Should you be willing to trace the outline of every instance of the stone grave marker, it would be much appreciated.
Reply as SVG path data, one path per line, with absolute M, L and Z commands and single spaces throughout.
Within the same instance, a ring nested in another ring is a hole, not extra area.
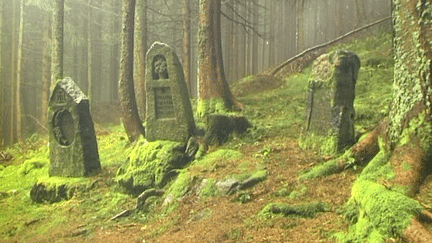
M 355 97 L 355 87 L 358 71 L 360 67 L 360 59 L 355 53 L 347 51 L 340 50 L 329 54 L 325 54 L 321 56 L 314 61 L 312 72 L 312 76 L 308 86 L 306 110 L 306 130 L 312 133 L 323 136 L 335 136 L 337 149 L 339 151 L 346 147 L 355 143 L 354 123 L 355 121 L 355 111 L 353 105 Z
M 179 60 L 172 48 L 163 43 L 155 42 L 148 51 L 146 55 L 146 138 L 148 141 L 163 140 L 168 140 L 182 142 L 186 143 L 195 130 L 195 125 L 188 90 L 184 78 L 183 70 Z
M 49 101 L 48 114 L 48 118 L 50 158 L 50 176 L 81 177 L 101 169 L 93 121 L 90 115 L 89 106 L 89 100 L 70 77 L 57 82 Z

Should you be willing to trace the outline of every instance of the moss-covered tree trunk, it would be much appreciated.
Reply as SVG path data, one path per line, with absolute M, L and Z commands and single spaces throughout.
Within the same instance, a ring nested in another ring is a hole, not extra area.
M 359 206 L 361 214 L 360 220 L 368 220 L 371 226 L 376 219 L 388 217 L 388 221 L 379 220 L 381 225 L 389 224 L 387 229 L 378 230 L 381 234 L 389 236 L 394 235 L 402 237 L 408 242 L 432 242 L 432 234 L 423 227 L 419 215 L 424 215 L 420 206 L 409 199 L 419 193 L 420 186 L 430 172 L 432 147 L 432 46 L 432 20 L 432 0 L 393 0 L 394 48 L 395 67 L 394 72 L 394 93 L 391 107 L 387 122 L 383 122 L 379 128 L 364 141 L 351 150 L 357 159 L 361 157 L 360 154 L 377 153 L 365 168 L 354 186 L 351 200 L 355 201 Z M 353 192 L 363 190 L 367 192 L 376 191 L 376 194 L 371 193 L 369 197 L 362 196 Z M 379 189 L 378 184 L 382 184 L 386 186 Z M 397 222 L 397 226 L 392 226 L 392 222 Z M 417 206 L 418 210 L 411 210 Z M 388 195 L 382 200 L 384 194 Z M 398 196 L 403 194 L 405 198 Z M 406 209 L 403 205 L 409 205 Z
M 123 0 L 122 36 L 121 47 L 120 74 L 119 87 L 120 101 L 122 109 L 122 114 L 123 124 L 129 140 L 131 142 L 137 140 L 141 134 L 144 134 L 144 128 L 141 122 L 138 112 L 135 96 L 133 75 L 134 49 L 134 24 L 135 4 L 135 0 Z
M 432 52 L 432 0 L 393 0 L 394 52 L 395 67 L 394 72 L 394 94 L 388 117 L 377 126 L 374 131 L 355 145 L 342 157 L 318 167 L 302 176 L 305 179 L 341 171 L 353 164 L 366 165 L 353 186 L 350 200 L 347 208 L 356 208 L 347 215 L 357 212 L 357 217 L 352 217 L 356 222 L 349 236 L 354 241 L 363 241 L 376 242 L 380 239 L 388 237 L 401 237 L 407 242 L 432 242 L 432 235 L 422 224 L 422 219 L 427 218 L 431 222 L 431 214 L 412 198 L 418 194 L 420 187 L 432 170 Z
M 214 110 L 214 106 L 218 106 L 217 102 L 212 102 L 219 99 L 227 110 L 240 109 L 244 106 L 234 98 L 230 90 L 229 85 L 226 79 L 224 71 L 222 57 L 221 34 L 221 23 L 220 19 L 221 13 L 221 0 L 200 0 L 199 39 L 199 58 L 198 56 L 199 68 L 198 95 L 201 103 L 200 106 L 199 115 L 204 115 L 210 109 Z

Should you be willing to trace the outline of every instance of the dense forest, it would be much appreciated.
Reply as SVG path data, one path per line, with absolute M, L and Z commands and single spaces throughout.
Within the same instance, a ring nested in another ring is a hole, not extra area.
M 0 241 L 11 242 L 432 242 L 432 14 L 432 0 L 226 0 L 149 1 L 145 0 L 18 0 L 14 1 L 0 0 L 0 93 Z
M 221 6 L 221 36 L 224 67 L 227 81 L 231 83 L 245 76 L 265 71 L 308 48 L 327 42 L 365 24 L 390 16 L 390 1 L 355 0 L 345 1 L 334 0 L 320 1 L 278 1 L 252 0 L 250 1 L 226 1 Z M 7 1 L 2 0 L 1 5 L 1 99 L 1 145 L 10 145 L 27 137 L 36 132 L 43 132 L 46 128 L 46 108 L 49 95 L 49 88 L 53 82 L 51 76 L 53 10 L 55 6 L 48 0 Z M 95 0 L 64 0 L 64 11 L 63 76 L 72 78 L 87 95 L 95 107 L 117 107 L 119 101 L 118 88 L 120 61 L 122 14 L 122 0 L 107 1 Z M 144 82 L 144 54 L 153 42 L 160 41 L 169 44 L 181 58 L 186 80 L 192 97 L 197 97 L 198 41 L 199 6 L 198 1 L 189 0 L 179 1 L 157 1 L 137 0 L 135 12 L 135 91 L 140 114 L 144 114 L 145 104 L 143 90 Z M 387 24 L 375 28 L 389 28 Z

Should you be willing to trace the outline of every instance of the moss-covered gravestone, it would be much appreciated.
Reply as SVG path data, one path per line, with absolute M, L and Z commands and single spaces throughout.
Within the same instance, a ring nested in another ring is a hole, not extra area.
M 331 145 L 338 151 L 355 143 L 354 123 L 355 117 L 355 111 L 353 105 L 355 97 L 355 86 L 360 65 L 360 59 L 355 53 L 347 51 L 341 50 L 320 56 L 313 64 L 312 76 L 308 86 L 306 116 L 306 130 L 314 134 L 322 136 L 328 136 L 333 141 Z
M 48 110 L 50 153 L 50 168 L 49 172 L 50 176 L 81 177 L 101 169 L 94 126 L 89 110 L 89 100 L 70 77 L 57 82 L 50 98 Z
M 195 125 L 187 87 L 184 78 L 183 70 L 178 58 L 173 49 L 164 43 L 155 42 L 147 52 L 146 63 L 146 138 L 148 141 L 163 140 L 168 140 L 182 142 L 186 143 L 195 129 Z

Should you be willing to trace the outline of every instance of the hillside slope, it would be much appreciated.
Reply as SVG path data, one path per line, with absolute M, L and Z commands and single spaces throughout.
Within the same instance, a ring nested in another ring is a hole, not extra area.
M 150 197 L 142 210 L 114 220 L 109 220 L 115 215 L 136 205 L 136 198 L 124 193 L 114 180 L 119 167 L 124 164 L 135 144 L 128 144 L 123 129 L 118 125 L 100 125 L 96 126 L 103 173 L 92 177 L 75 179 L 48 178 L 48 157 L 47 138 L 35 135 L 23 144 L 12 147 L 1 153 L 13 157 L 1 160 L 0 171 L 0 238 L 5 242 L 228 242 L 335 242 L 335 233 L 348 231 L 350 223 L 341 212 L 350 195 L 351 187 L 359 172 L 358 168 L 320 179 L 299 180 L 298 175 L 318 164 L 329 160 L 337 155 L 321 153 L 318 143 L 299 144 L 304 116 L 306 89 L 311 70 L 310 65 L 302 72 L 279 81 L 268 76 L 254 76 L 246 77 L 234 84 L 233 92 L 246 107 L 243 113 L 255 126 L 247 135 L 234 136 L 225 144 L 219 147 L 211 147 L 209 153 L 193 161 L 172 181 L 164 188 L 165 194 L 161 197 Z M 358 54 L 362 62 L 356 89 L 356 132 L 360 135 L 369 131 L 385 116 L 392 96 L 393 63 L 391 55 L 391 34 L 381 34 L 360 39 L 334 48 L 351 50 Z M 36 182 L 49 180 L 54 184 L 64 184 L 76 189 L 72 199 L 53 203 L 36 204 L 31 201 L 29 191 Z M 217 185 L 230 179 L 243 182 L 250 178 L 258 178 L 253 185 L 227 195 Z M 170 193 L 177 196 L 168 200 Z

